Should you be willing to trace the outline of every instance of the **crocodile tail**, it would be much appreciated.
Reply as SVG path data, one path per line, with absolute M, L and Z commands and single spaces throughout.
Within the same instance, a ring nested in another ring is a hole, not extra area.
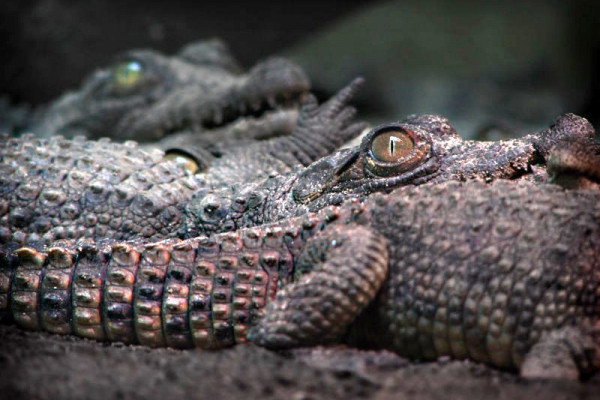
M 70 334 L 102 341 L 137 343 L 153 347 L 200 348 L 221 348 L 245 341 L 248 327 L 253 317 L 275 293 L 280 274 L 290 276 L 293 264 L 292 257 L 284 242 L 281 228 L 253 229 L 184 241 L 172 240 L 151 243 L 106 241 L 102 242 L 81 241 L 75 242 L 63 241 L 43 250 L 23 246 L 11 252 L 6 246 L 0 258 L 0 312 L 20 326 L 30 330 L 42 330 L 60 334 Z
M 10 310 L 9 300 L 10 300 L 9 292 L 10 286 L 13 276 L 12 272 L 15 267 L 16 257 L 14 257 L 12 253 L 18 246 L 16 243 L 12 242 L 0 245 L 0 322 L 11 322 L 13 319 Z

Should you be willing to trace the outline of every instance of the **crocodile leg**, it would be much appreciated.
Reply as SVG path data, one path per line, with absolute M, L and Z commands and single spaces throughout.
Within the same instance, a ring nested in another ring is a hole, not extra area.
M 298 259 L 302 268 L 328 250 L 324 240 L 338 237 L 341 248 L 334 253 L 358 247 L 359 236 L 353 239 L 349 237 L 354 229 L 330 238 L 319 233 L 328 223 L 339 219 L 340 209 L 331 208 L 283 223 L 185 240 L 171 239 L 158 242 L 130 241 L 61 241 L 44 250 L 23 246 L 12 253 L 9 244 L 0 249 L 0 313 L 9 315 L 19 325 L 27 329 L 74 335 L 103 341 L 137 343 L 152 347 L 199 348 L 219 348 L 245 342 L 249 327 L 254 324 L 280 287 L 287 285 L 294 277 L 294 268 Z M 366 293 L 352 310 L 356 314 L 370 301 L 384 277 L 385 249 L 377 235 L 364 235 L 374 237 L 350 265 L 349 275 L 354 269 L 356 277 L 346 280 Z M 363 261 L 373 273 L 360 273 Z M 359 281 L 372 275 L 376 278 L 372 283 Z M 329 279 L 333 279 L 335 271 L 331 269 Z M 346 316 L 344 322 L 349 323 L 353 318 Z M 357 233 L 367 229 L 356 227 Z M 318 239 L 310 240 L 318 233 Z
M 364 226 L 337 226 L 329 227 L 308 242 L 297 263 L 294 283 L 290 284 L 278 292 L 274 301 L 267 306 L 264 317 L 250 331 L 248 338 L 258 345 L 274 348 L 286 348 L 322 344 L 336 342 L 345 333 L 349 326 L 374 298 L 387 275 L 388 265 L 387 241 L 382 237 Z
M 356 111 L 352 106 L 346 106 L 365 80 L 361 78 L 356 78 L 334 96 L 319 106 L 314 96 L 310 95 L 300 111 L 296 126 L 290 135 L 271 139 L 273 155 L 291 166 L 299 164 L 307 166 L 313 162 L 329 154 L 348 141 L 356 137 L 367 125 L 362 122 L 351 123 Z M 285 159 L 289 156 L 289 161 Z
M 240 146 L 231 146 L 221 150 L 223 156 L 212 161 L 206 177 L 207 182 L 215 186 L 221 186 L 253 181 L 265 178 L 271 175 L 289 172 L 300 166 L 306 166 L 322 157 L 326 156 L 345 143 L 359 135 L 366 126 L 364 122 L 352 122 L 356 111 L 353 107 L 346 105 L 363 83 L 363 78 L 356 78 L 334 96 L 320 106 L 314 97 L 310 95 L 301 109 L 294 129 L 289 135 L 277 137 Z
M 568 326 L 551 332 L 542 337 L 529 351 L 525 357 L 520 369 L 521 376 L 526 378 L 549 379 L 563 379 L 578 380 L 580 376 L 587 376 L 600 366 L 600 344 L 596 335 L 595 341 L 593 333 L 584 331 L 581 327 Z

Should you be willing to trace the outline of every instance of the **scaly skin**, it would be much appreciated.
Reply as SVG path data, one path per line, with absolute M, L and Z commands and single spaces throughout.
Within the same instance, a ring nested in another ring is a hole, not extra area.
M 365 136 L 360 146 L 339 151 L 316 162 L 298 173 L 272 177 L 263 182 L 223 187 L 201 192 L 184 206 L 182 223 L 178 237 L 186 238 L 273 222 L 315 211 L 329 205 L 338 205 L 350 199 L 363 200 L 374 192 L 388 192 L 400 186 L 457 181 L 478 180 L 489 182 L 500 179 L 509 180 L 530 180 L 540 182 L 547 181 L 546 166 L 550 161 L 550 180 L 561 180 L 561 184 L 577 186 L 600 181 L 600 160 L 591 148 L 597 148 L 594 129 L 586 119 L 570 114 L 557 118 L 549 129 L 517 139 L 497 142 L 480 142 L 461 139 L 446 119 L 431 115 L 411 116 L 402 121 L 373 128 Z M 391 130 L 399 137 L 409 135 L 413 144 L 412 150 L 407 154 L 387 162 L 379 161 L 373 152 L 375 141 Z
M 160 150 L 148 152 L 140 150 L 134 142 L 114 143 L 106 139 L 87 141 L 81 138 L 72 140 L 56 137 L 46 140 L 28 136 L 10 139 L 2 137 L 4 144 L 0 149 L 0 244 L 13 241 L 21 244 L 39 241 L 46 243 L 63 238 L 162 238 L 175 235 L 180 224 L 181 206 L 189 202 L 193 195 L 209 187 L 263 179 L 272 174 L 287 173 L 328 154 L 350 138 L 359 134 L 364 127 L 363 123 L 352 123 L 354 109 L 345 105 L 362 80 L 356 80 L 327 102 L 319 107 L 313 98 L 303 107 L 293 132 L 289 136 L 273 138 L 244 146 L 236 146 L 223 152 L 221 157 L 212 161 L 207 171 L 193 175 L 183 166 L 165 159 Z
M 556 185 L 501 181 L 486 184 L 481 182 L 451 182 L 401 188 L 389 194 L 376 194 L 363 203 L 351 202 L 276 224 L 183 241 L 169 240 L 157 243 L 60 243 L 44 251 L 23 247 L 0 261 L 0 305 L 23 327 L 92 338 L 158 346 L 218 348 L 249 340 L 270 348 L 287 348 L 345 341 L 362 346 L 391 349 L 412 359 L 431 360 L 441 356 L 472 359 L 506 369 L 518 369 L 527 377 L 579 377 L 600 368 L 600 191 L 593 189 L 566 190 Z
M 0 205 L 0 243 L 13 241 L 22 244 L 38 241 L 49 243 L 59 238 L 130 239 L 178 237 L 186 238 L 282 220 L 355 198 L 362 199 L 376 191 L 388 191 L 399 186 L 451 180 L 542 179 L 545 163 L 551 147 L 560 142 L 567 147 L 594 137 L 594 130 L 585 119 L 569 114 L 561 117 L 547 130 L 518 139 L 501 142 L 478 142 L 461 140 L 446 119 L 436 116 L 412 116 L 401 122 L 375 128 L 365 137 L 361 146 L 331 154 L 303 170 L 283 175 L 276 175 L 300 160 L 304 165 L 314 159 L 314 154 L 326 154 L 335 145 L 336 131 L 345 136 L 356 133 L 361 125 L 348 124 L 353 111 L 342 106 L 356 86 L 352 85 L 325 105 L 302 114 L 295 134 L 232 150 L 229 155 L 214 162 L 208 172 L 190 177 L 182 170 L 170 166 L 168 178 L 155 178 L 152 173 L 167 169 L 157 160 L 138 164 L 145 166 L 140 173 L 134 161 L 143 153 L 129 154 L 127 160 L 103 152 L 101 148 L 116 149 L 119 145 L 88 142 L 90 150 L 75 149 L 60 153 L 60 148 L 72 142 L 38 148 L 25 140 L 11 142 L 18 148 L 6 147 L 2 169 L 5 182 Z M 372 152 L 373 142 L 390 129 L 410 137 L 414 146 L 410 153 L 386 164 L 378 161 Z M 47 165 L 50 156 L 63 153 L 88 156 L 83 163 L 92 173 L 82 173 L 69 167 L 56 171 Z M 247 184 L 241 182 L 262 177 L 273 172 L 274 177 Z M 63 179 L 77 183 L 65 188 Z M 119 178 L 113 171 L 119 165 Z M 590 173 L 582 170 L 581 177 Z M 592 159 L 586 164 L 595 165 Z
M 114 63 L 91 74 L 78 90 L 62 95 L 39 114 L 28 130 L 44 137 L 59 134 L 69 137 L 82 134 L 90 138 L 110 137 L 120 140 L 155 141 L 165 138 L 160 147 L 186 146 L 190 144 L 202 145 L 214 143 L 214 136 L 219 135 L 219 143 L 231 145 L 290 133 L 295 125 L 300 102 L 309 92 L 309 80 L 301 69 L 285 59 L 273 57 L 258 63 L 246 73 L 241 69 L 225 44 L 217 39 L 190 43 L 173 56 L 167 56 L 152 50 L 132 50 L 117 57 Z
M 414 359 L 433 360 L 441 356 L 472 359 L 506 369 L 520 368 L 523 375 L 533 377 L 576 377 L 581 373 L 585 375 L 600 367 L 600 193 L 597 189 L 567 191 L 555 185 L 537 186 L 528 182 L 499 181 L 487 186 L 481 183 L 426 185 L 415 188 L 402 188 L 389 195 L 376 195 L 367 202 L 368 213 L 352 216 L 350 226 L 357 223 L 369 228 L 355 241 L 348 241 L 344 254 L 331 256 L 328 247 L 344 248 L 348 219 L 325 229 L 317 242 L 305 251 L 315 262 L 306 276 L 279 292 L 250 336 L 256 343 L 275 348 L 311 345 L 339 338 L 346 330 L 336 324 L 341 315 L 351 320 L 359 299 L 371 298 L 369 307 L 350 327 L 349 337 L 352 342 L 371 347 L 384 347 Z M 367 289 L 380 274 L 380 264 L 354 263 L 354 253 L 360 253 L 369 232 L 375 232 L 387 248 L 388 253 L 370 254 L 369 262 L 385 256 L 387 274 L 376 297 Z

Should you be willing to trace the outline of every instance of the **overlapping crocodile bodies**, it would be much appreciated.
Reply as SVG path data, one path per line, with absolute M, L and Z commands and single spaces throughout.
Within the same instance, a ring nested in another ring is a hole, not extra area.
M 202 234 L 209 234 L 278 221 L 318 210 L 329 205 L 338 205 L 351 199 L 363 200 L 376 192 L 388 192 L 398 187 L 452 181 L 483 181 L 506 180 L 513 181 L 528 180 L 540 183 L 547 181 L 546 162 L 551 159 L 552 179 L 560 179 L 562 183 L 577 187 L 582 179 L 599 183 L 597 156 L 593 155 L 595 131 L 588 121 L 571 113 L 558 117 L 550 128 L 523 138 L 497 142 L 480 142 L 461 139 L 445 118 L 432 115 L 409 116 L 405 120 L 373 128 L 364 137 L 360 146 L 339 151 L 320 159 L 297 173 L 273 176 L 266 180 L 217 188 L 194 197 L 183 208 L 182 224 L 179 229 L 179 237 L 186 238 Z M 381 135 L 387 135 L 393 131 L 398 137 L 387 137 L 386 142 L 391 143 L 405 135 L 413 144 L 413 150 L 403 157 L 384 162 L 374 159 L 373 144 Z M 579 161 L 574 165 L 570 164 L 573 157 Z
M 330 153 L 346 140 L 359 134 L 365 124 L 352 122 L 354 109 L 346 105 L 362 81 L 357 79 L 321 106 L 313 98 L 302 108 L 297 126 L 290 135 L 257 142 L 251 145 L 234 147 L 210 162 L 207 171 L 194 174 L 174 161 L 166 160 L 162 151 L 156 150 L 146 152 L 140 149 L 135 142 L 115 143 L 107 139 L 90 141 L 80 138 L 69 140 L 59 137 L 48 139 L 36 139 L 29 135 L 19 138 L 2 137 L 6 142 L 0 151 L 0 244 L 13 241 L 21 244 L 39 242 L 48 244 L 55 240 L 65 238 L 126 239 L 175 237 L 181 223 L 182 207 L 195 196 L 199 196 L 213 186 L 239 185 L 243 182 L 264 179 L 270 175 L 287 173 Z
M 381 131 L 376 127 L 357 149 L 342 150 L 299 171 L 247 184 L 239 183 L 238 168 L 249 168 L 244 158 L 233 157 L 221 165 L 234 185 L 209 190 L 208 174 L 193 174 L 157 159 L 158 155 L 140 155 L 141 164 L 128 163 L 137 153 L 130 143 L 105 158 L 115 157 L 118 166 L 96 168 L 95 157 L 59 157 L 67 142 L 57 138 L 50 142 L 59 151 L 46 153 L 46 147 L 15 140 L 3 155 L 7 171 L 0 210 L 3 242 L 29 243 L 27 247 L 4 246 L 0 259 L 0 310 L 23 327 L 97 339 L 155 346 L 218 348 L 249 340 L 270 348 L 285 348 L 343 341 L 366 346 L 392 349 L 411 358 L 430 360 L 442 356 L 472 359 L 507 369 L 521 368 L 524 376 L 571 377 L 600 369 L 600 265 L 600 219 L 597 158 L 586 146 L 594 141 L 594 130 L 585 119 L 565 114 L 546 131 L 509 142 L 483 143 L 462 141 L 443 117 L 413 116 L 384 128 L 383 145 L 371 146 Z M 262 148 L 265 155 L 278 155 L 284 170 L 293 163 L 305 165 L 319 157 L 312 149 L 326 144 L 327 140 L 307 135 L 305 121 L 318 121 L 330 132 L 355 133 L 360 126 L 349 122 L 354 112 L 343 105 L 353 90 L 352 85 L 322 107 L 310 103 L 294 137 L 277 139 Z M 38 244 L 62 237 L 91 237 L 97 240 L 59 242 L 44 250 Z M 550 179 L 574 190 L 548 184 L 543 174 L 547 159 L 551 160 Z M 268 158 L 262 158 L 258 173 L 270 173 Z M 101 149 L 107 142 L 80 145 L 81 149 Z M 50 165 L 56 161 L 68 166 L 66 170 Z M 579 177 L 572 186 L 563 184 L 574 176 Z M 62 193 L 64 182 L 72 193 Z M 280 146 L 288 138 L 292 146 Z
M 177 242 L 166 241 L 144 246 L 136 242 L 99 245 L 71 244 L 41 252 L 28 247 L 1 258 L 0 303 L 21 325 L 34 329 L 49 329 L 48 318 L 53 315 L 67 328 L 65 316 L 72 314 L 70 332 L 105 340 L 137 341 L 151 346 L 198 347 L 214 348 L 249 340 L 271 348 L 287 348 L 347 340 L 354 345 L 391 349 L 410 358 L 429 360 L 442 356 L 473 359 L 506 369 L 522 368 L 524 376 L 575 377 L 600 369 L 600 192 L 594 189 L 566 190 L 556 185 L 498 181 L 488 184 L 477 182 L 457 182 L 401 188 L 389 194 L 377 194 L 363 203 L 353 202 L 276 224 Z M 63 287 L 55 272 L 63 267 Z M 93 302 L 97 294 L 103 296 L 99 305 Z
M 248 328 L 262 312 L 266 303 L 273 298 L 278 288 L 292 279 L 294 259 L 297 255 L 299 243 L 318 229 L 318 217 L 312 216 L 286 227 L 258 228 L 208 237 L 200 237 L 185 241 L 171 240 L 155 243 L 105 241 L 101 244 L 83 241 L 59 243 L 43 252 L 30 248 L 21 248 L 12 255 L 4 254 L 0 271 L 0 309 L 6 312 L 10 309 L 10 317 L 25 328 L 63 334 L 71 334 L 92 339 L 144 344 L 150 346 L 217 348 L 245 342 Z

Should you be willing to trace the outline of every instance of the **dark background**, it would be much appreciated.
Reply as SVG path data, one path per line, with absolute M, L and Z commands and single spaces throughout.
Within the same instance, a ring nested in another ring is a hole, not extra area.
M 82 78 L 96 67 L 106 65 L 116 53 L 135 47 L 148 47 L 172 54 L 189 41 L 218 36 L 226 41 L 243 65 L 249 66 L 259 59 L 281 51 L 299 41 L 308 34 L 364 4 L 369 1 L 335 1 L 329 0 L 289 2 L 267 1 L 235 2 L 134 0 L 110 1 L 102 0 L 10 0 L 0 3 L 0 19 L 2 23 L 0 34 L 0 50 L 3 60 L 0 85 L 15 101 L 36 104 L 49 101 L 67 89 L 77 87 Z
M 478 127 L 488 124 L 535 130 L 548 125 L 556 115 L 567 112 L 583 115 L 597 125 L 600 120 L 600 23 L 598 2 L 582 0 L 528 1 L 388 1 L 330 0 L 290 2 L 261 1 L 243 2 L 223 2 L 128 0 L 110 2 L 98 0 L 10 0 L 0 3 L 0 53 L 2 57 L 0 92 L 14 104 L 41 105 L 69 90 L 75 90 L 83 78 L 95 68 L 107 65 L 117 52 L 138 47 L 150 47 L 171 54 L 190 41 L 212 37 L 224 38 L 244 66 L 250 66 L 259 59 L 274 54 L 286 55 L 306 69 L 319 96 L 328 96 L 358 74 L 365 76 L 367 83 L 356 103 L 363 116 L 373 122 L 396 119 L 413 112 L 428 112 L 442 114 L 450 118 L 464 136 L 473 136 Z

